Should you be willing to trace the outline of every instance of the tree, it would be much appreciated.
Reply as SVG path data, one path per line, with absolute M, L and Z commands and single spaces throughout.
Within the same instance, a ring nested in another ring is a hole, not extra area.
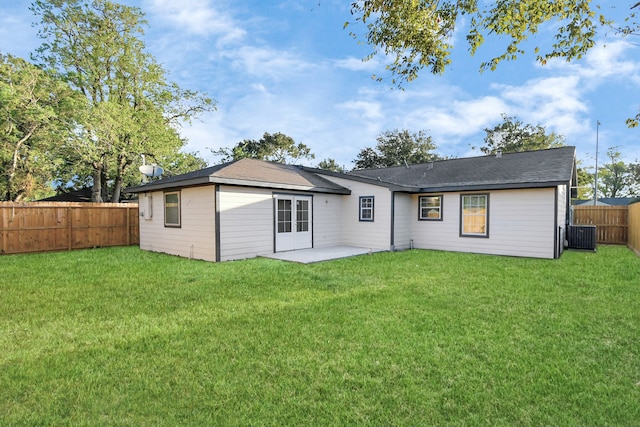
M 55 168 L 59 162 L 58 151 L 54 141 L 68 138 L 74 125 L 72 118 L 80 109 L 81 101 L 68 85 L 21 58 L 0 54 L 0 200 L 35 199 L 52 191 L 51 183 Z
M 351 11 L 356 23 L 366 27 L 365 41 L 374 48 L 367 61 L 379 53 L 394 58 L 394 62 L 387 67 L 393 75 L 393 84 L 401 85 L 414 79 L 423 68 L 427 68 L 434 74 L 442 73 L 450 61 L 450 56 L 453 46 L 450 41 L 454 31 L 468 21 L 469 27 L 465 37 L 472 56 L 489 38 L 508 39 L 507 45 L 501 53 L 481 64 L 480 70 L 495 69 L 502 60 L 514 60 L 525 52 L 523 44 L 547 22 L 558 22 L 555 40 L 549 48 L 534 47 L 538 63 L 545 64 L 550 58 L 579 59 L 595 44 L 594 39 L 598 25 L 607 22 L 602 14 L 596 14 L 590 0 L 569 0 L 551 1 L 529 0 L 504 0 L 485 3 L 477 0 L 365 0 L 358 0 L 351 3 Z M 351 31 L 353 38 L 362 37 Z M 353 24 L 346 22 L 345 27 Z
M 263 136 L 260 140 L 244 140 L 240 142 L 233 147 L 228 147 L 217 150 L 211 150 L 214 155 L 223 156 L 221 163 L 237 160 L 245 158 L 250 158 L 287 164 L 302 159 L 312 159 L 316 157 L 304 143 L 296 143 L 293 138 L 279 132 L 272 134 L 265 132 Z
M 600 196 L 605 197 L 623 197 L 635 195 L 632 188 L 633 182 L 633 178 L 627 165 L 622 160 L 621 154 L 616 147 L 610 147 L 607 151 L 607 155 L 609 162 L 602 166 L 598 172 L 598 191 Z
M 182 153 L 184 152 L 178 152 L 162 158 L 155 162 L 160 165 L 171 175 L 176 175 L 198 170 L 208 167 L 207 161 L 194 152 Z
M 512 117 L 502 114 L 503 122 L 492 129 L 485 128 L 486 135 L 484 139 L 484 146 L 480 147 L 480 151 L 488 155 L 496 154 L 499 151 L 505 153 L 537 150 L 565 146 L 565 137 L 554 132 L 547 134 L 546 129 L 540 125 L 533 126 L 529 124 L 524 124 L 515 117 Z
M 106 198 L 108 182 L 113 181 L 111 201 L 118 201 L 122 186 L 128 174 L 137 172 L 132 166 L 140 163 L 142 152 L 163 156 L 178 152 L 185 142 L 178 134 L 179 126 L 202 113 L 216 108 L 214 102 L 205 96 L 195 92 L 180 89 L 177 85 L 166 80 L 166 72 L 145 50 L 144 44 L 140 38 L 143 34 L 144 15 L 140 9 L 113 3 L 107 0 L 93 0 L 86 2 L 79 0 L 36 0 L 30 8 L 41 19 L 39 35 L 45 42 L 37 49 L 35 57 L 59 72 L 66 81 L 86 98 L 89 107 L 78 128 L 78 137 L 68 141 L 68 155 L 78 163 L 77 175 L 91 170 L 91 180 L 93 187 L 92 201 L 101 201 Z
M 428 162 L 441 159 L 439 155 L 431 152 L 438 147 L 432 141 L 431 136 L 427 136 L 424 130 L 413 134 L 406 130 L 401 131 L 397 130 L 384 132 L 376 137 L 377 144 L 375 148 L 367 147 L 361 150 L 357 157 L 354 161 L 355 165 L 355 169 L 361 169 L 387 167 L 405 164 L 415 164 Z
M 631 193 L 635 196 L 640 196 L 640 163 L 636 158 L 635 163 L 630 163 L 627 165 L 631 179 Z
M 593 192 L 594 174 L 588 170 L 592 168 L 578 167 L 577 172 L 578 190 L 577 199 L 582 200 L 587 200 L 593 198 Z
M 328 158 L 323 160 L 316 166 L 320 169 L 337 172 L 344 173 L 345 171 L 344 167 L 339 165 L 335 160 L 331 158 Z
M 633 11 L 625 20 L 623 25 L 616 28 L 618 33 L 624 36 L 628 36 L 632 35 L 636 36 L 640 35 L 640 22 L 638 22 L 639 15 L 638 14 L 638 10 L 640 10 L 640 2 L 636 2 L 631 8 Z M 633 117 L 627 119 L 626 123 L 629 128 L 633 128 L 637 127 L 640 123 L 640 112 Z

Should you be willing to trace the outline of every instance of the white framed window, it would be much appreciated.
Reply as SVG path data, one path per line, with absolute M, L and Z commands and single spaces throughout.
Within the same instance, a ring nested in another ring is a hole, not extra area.
M 461 201 L 460 230 L 460 236 L 479 237 L 489 237 L 489 194 L 461 194 Z
M 359 221 L 372 222 L 374 221 L 374 196 L 361 196 L 359 199 Z
M 173 192 L 168 192 L 164 193 L 165 227 L 181 227 L 180 191 L 175 191 Z
M 419 213 L 418 220 L 437 221 L 442 221 L 442 195 L 437 195 L 433 196 L 419 196 Z

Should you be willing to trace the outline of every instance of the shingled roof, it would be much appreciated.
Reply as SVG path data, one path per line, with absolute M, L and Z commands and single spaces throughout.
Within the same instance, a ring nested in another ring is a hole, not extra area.
M 575 147 L 562 147 L 552 149 L 476 157 L 444 160 L 430 163 L 351 171 L 349 175 L 365 178 L 404 187 L 408 190 L 427 192 L 438 191 L 455 191 L 516 188 L 530 188 L 552 186 L 575 181 Z
M 350 190 L 323 177 L 332 176 L 366 182 L 390 188 L 395 191 L 420 192 L 486 190 L 497 189 L 547 187 L 575 182 L 575 147 L 562 147 L 552 149 L 438 161 L 430 163 L 353 171 L 346 174 L 306 167 L 267 162 L 251 159 L 244 159 L 184 174 L 166 178 L 146 184 L 126 189 L 125 192 L 133 193 L 211 184 L 222 184 L 338 194 L 350 194 Z
M 165 178 L 142 185 L 128 188 L 126 192 L 133 193 L 211 184 L 222 184 L 304 191 L 339 194 L 351 194 L 349 190 L 322 177 L 297 166 L 268 162 L 252 159 L 243 159 L 236 161 L 214 166 L 196 171 Z

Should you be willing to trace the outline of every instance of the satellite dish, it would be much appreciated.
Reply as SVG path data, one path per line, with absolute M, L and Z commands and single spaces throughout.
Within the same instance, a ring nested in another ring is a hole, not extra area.
M 156 177 L 161 176 L 164 171 L 163 168 L 157 165 L 153 164 L 146 164 L 139 167 L 140 172 L 147 177 Z

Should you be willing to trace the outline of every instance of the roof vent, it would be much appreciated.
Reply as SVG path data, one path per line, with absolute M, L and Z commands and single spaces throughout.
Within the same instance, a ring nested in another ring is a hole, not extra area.
M 499 149 L 496 153 L 496 158 L 498 158 L 498 159 L 502 157 L 502 151 L 500 150 Z

